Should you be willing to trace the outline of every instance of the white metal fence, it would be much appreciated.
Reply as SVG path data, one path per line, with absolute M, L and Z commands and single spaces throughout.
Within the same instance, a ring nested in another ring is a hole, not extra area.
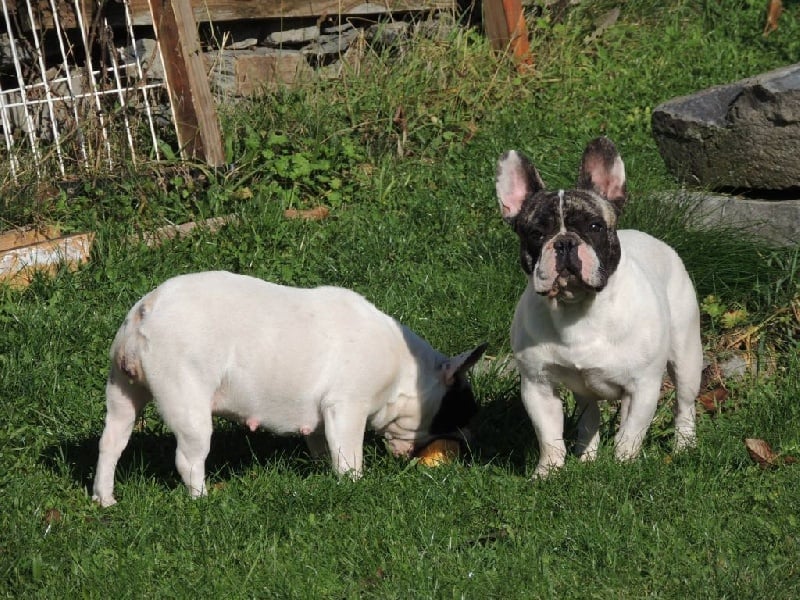
M 97 0 L 91 15 L 84 14 L 87 4 L 77 0 L 1 0 L 4 20 L 0 25 L 0 122 L 4 143 L 0 148 L 0 159 L 5 158 L 10 176 L 16 178 L 22 169 L 34 168 L 39 178 L 56 169 L 63 176 L 71 168 L 111 169 L 122 161 L 135 162 L 143 157 L 159 159 L 165 133 L 173 127 L 160 55 L 151 40 L 136 40 L 128 0 L 123 0 L 124 19 L 112 24 L 104 14 L 103 0 Z M 65 7 L 69 13 L 68 23 L 64 23 Z

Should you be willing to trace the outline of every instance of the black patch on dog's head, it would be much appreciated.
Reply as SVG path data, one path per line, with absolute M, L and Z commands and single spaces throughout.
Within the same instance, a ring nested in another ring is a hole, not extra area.
M 471 386 L 465 374 L 459 372 L 456 376 L 454 384 L 448 388 L 442 400 L 440 407 L 433 420 L 430 427 L 430 434 L 436 436 L 455 432 L 466 427 L 478 411 L 478 405 Z
M 511 220 L 511 224 L 520 239 L 520 259 L 521 265 L 526 274 L 531 275 L 535 265 L 540 256 L 543 245 L 557 233 L 561 226 L 558 211 L 559 198 L 557 193 L 545 192 L 539 192 L 526 199 L 517 215 Z

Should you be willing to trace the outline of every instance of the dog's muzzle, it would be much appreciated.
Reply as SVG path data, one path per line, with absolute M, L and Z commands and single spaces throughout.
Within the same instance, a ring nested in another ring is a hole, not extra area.
M 581 239 L 571 233 L 567 233 L 558 238 L 554 241 L 553 246 L 556 256 L 556 272 L 561 276 L 565 276 L 570 273 L 580 278 L 581 274 L 582 264 L 578 254 L 578 248 L 581 243 Z

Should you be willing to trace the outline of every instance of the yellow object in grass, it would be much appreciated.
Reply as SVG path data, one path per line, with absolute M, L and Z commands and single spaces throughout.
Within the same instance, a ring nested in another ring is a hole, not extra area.
M 436 467 L 450 462 L 459 456 L 460 452 L 460 442 L 456 440 L 444 438 L 440 438 L 435 440 L 420 450 L 417 454 L 420 464 L 429 467 Z

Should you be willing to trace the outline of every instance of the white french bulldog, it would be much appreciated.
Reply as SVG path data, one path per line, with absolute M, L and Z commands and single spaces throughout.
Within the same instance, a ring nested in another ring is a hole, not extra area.
M 573 391 L 580 417 L 575 451 L 582 460 L 594 460 L 598 451 L 600 418 L 598 400 L 620 400 L 620 423 L 615 439 L 615 456 L 623 461 L 637 456 L 656 410 L 665 367 L 676 387 L 675 423 L 676 451 L 692 445 L 695 440 L 695 400 L 699 390 L 702 366 L 699 312 L 695 290 L 679 256 L 667 244 L 636 230 L 616 230 L 617 219 L 626 200 L 626 181 L 624 165 L 612 142 L 603 136 L 590 142 L 584 151 L 576 189 L 547 191 L 536 169 L 523 154 L 510 150 L 498 160 L 496 188 L 502 215 L 519 236 L 522 267 L 528 277 L 528 285 L 517 306 L 511 329 L 511 342 L 520 374 L 522 399 L 532 420 L 541 451 L 535 473 L 538 477 L 564 465 L 566 452 L 563 409 L 557 388 L 562 385 Z
M 114 505 L 114 473 L 118 459 L 127 444 L 138 413 L 152 398 L 177 439 L 176 466 L 192 497 L 206 495 L 205 463 L 210 447 L 213 414 L 241 422 L 252 430 L 263 428 L 279 434 L 302 434 L 315 457 L 329 451 L 335 472 L 358 477 L 362 470 L 363 439 L 367 425 L 384 435 L 395 455 L 408 455 L 436 435 L 454 432 L 465 426 L 478 408 L 465 373 L 483 354 L 486 344 L 452 358 L 445 357 L 413 332 L 379 310 L 357 293 L 340 288 L 297 289 L 227 272 L 204 272 L 171 278 L 135 304 L 118 331 L 110 350 L 111 366 L 106 389 L 107 413 L 94 483 L 93 499 L 104 506 Z

